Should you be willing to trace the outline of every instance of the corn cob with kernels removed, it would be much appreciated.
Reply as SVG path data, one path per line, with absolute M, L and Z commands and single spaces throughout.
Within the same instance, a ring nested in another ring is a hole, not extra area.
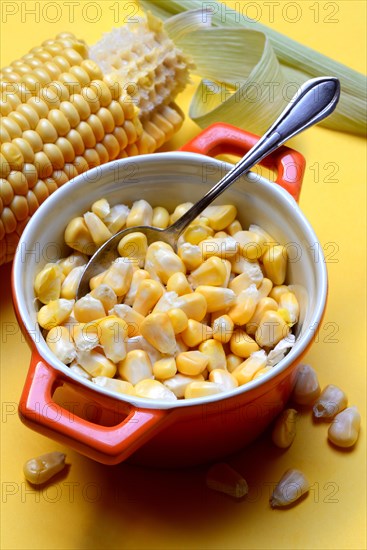
M 70 33 L 61 33 L 53 40 L 49 40 L 1 70 L 0 127 L 0 264 L 12 259 L 20 236 L 30 217 L 47 197 L 67 181 L 90 168 L 118 159 L 155 151 L 179 129 L 184 116 L 173 100 L 188 82 L 190 62 L 174 44 L 165 32 L 161 22 L 148 14 L 147 19 L 114 30 L 91 48 Z

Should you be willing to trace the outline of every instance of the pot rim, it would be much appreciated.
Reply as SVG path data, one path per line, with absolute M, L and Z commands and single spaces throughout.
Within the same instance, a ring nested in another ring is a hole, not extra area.
M 306 331 L 299 336 L 294 346 L 280 362 L 270 371 L 263 376 L 249 382 L 230 391 L 205 397 L 190 399 L 182 399 L 175 401 L 153 400 L 116 393 L 74 374 L 69 367 L 57 359 L 48 348 L 38 326 L 36 330 L 28 312 L 20 283 L 21 279 L 22 263 L 21 249 L 30 238 L 34 229 L 42 220 L 44 213 L 54 208 L 58 208 L 64 197 L 73 191 L 74 186 L 85 185 L 97 175 L 107 173 L 114 167 L 134 162 L 148 162 L 159 163 L 166 160 L 172 164 L 176 158 L 188 162 L 211 162 L 228 170 L 233 166 L 231 163 L 206 156 L 201 154 L 181 151 L 171 151 L 151 154 L 140 155 L 135 161 L 135 157 L 119 159 L 91 169 L 77 176 L 58 189 L 42 204 L 29 221 L 19 241 L 13 262 L 12 277 L 12 287 L 13 301 L 24 329 L 30 337 L 33 350 L 48 364 L 68 378 L 93 390 L 117 400 L 126 402 L 143 409 L 174 409 L 218 402 L 248 392 L 265 384 L 289 368 L 309 347 L 314 337 L 314 332 L 310 330 Z M 309 241 L 320 243 L 312 227 L 291 195 L 277 184 L 253 172 L 249 172 L 246 177 L 258 185 L 265 187 L 268 192 L 281 201 L 291 210 L 295 211 L 298 221 Z M 315 273 L 317 273 L 318 293 L 317 303 L 312 316 L 312 326 L 318 326 L 325 310 L 327 294 L 327 272 L 321 245 L 317 249 L 318 259 L 315 263 Z

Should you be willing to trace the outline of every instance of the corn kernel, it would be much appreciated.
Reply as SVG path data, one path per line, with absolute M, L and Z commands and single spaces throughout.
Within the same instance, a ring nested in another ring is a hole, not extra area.
M 339 447 L 346 448 L 352 447 L 356 442 L 358 438 L 360 429 L 361 417 L 356 406 L 351 406 L 338 413 L 334 418 L 328 430 L 328 439 L 335 445 Z
M 240 222 L 236 219 L 226 228 L 225 229 L 227 233 L 231 236 L 234 236 L 237 232 L 242 231 L 242 226 Z
M 161 399 L 167 401 L 176 401 L 176 397 L 174 393 L 170 391 L 167 387 L 157 380 L 146 379 L 138 382 L 135 386 L 135 393 L 137 397 L 141 397 L 151 399 Z
M 173 302 L 173 307 L 182 309 L 186 314 L 189 319 L 193 319 L 197 321 L 202 321 L 205 316 L 207 312 L 207 303 L 205 297 L 199 293 L 196 292 L 177 297 Z
M 107 270 L 105 270 L 93 277 L 89 280 L 89 286 L 91 290 L 94 290 L 103 283 L 103 280 L 107 272 Z
M 259 294 L 255 284 L 251 284 L 249 287 L 239 293 L 236 297 L 234 305 L 228 310 L 228 315 L 236 325 L 243 325 L 247 323 L 252 317 L 255 311 L 257 304 L 259 300 Z
M 209 362 L 209 358 L 205 355 L 199 351 L 189 351 L 177 354 L 176 361 L 177 370 L 182 374 L 190 376 L 195 376 L 200 374 L 204 371 L 207 366 Z
M 103 220 L 110 232 L 114 234 L 121 230 L 125 226 L 128 215 L 130 211 L 126 205 L 118 204 L 111 207 L 109 214 L 107 214 Z
M 122 394 L 135 395 L 134 386 L 129 382 L 114 378 L 110 378 L 105 376 L 98 376 L 91 379 L 97 386 Z
M 118 317 L 110 316 L 101 320 L 98 324 L 100 331 L 100 335 L 99 342 L 107 358 L 116 363 L 122 360 L 126 357 L 126 349 L 125 340 L 127 339 L 128 327 L 124 320 Z
M 292 400 L 296 403 L 302 405 L 309 405 L 313 403 L 320 394 L 320 388 L 316 372 L 311 366 L 307 365 L 300 365 L 298 368 L 295 385 L 292 394 Z
M 260 244 L 264 251 L 265 251 L 270 247 L 275 245 L 279 243 L 268 233 L 262 228 L 259 226 L 255 224 L 251 224 L 249 227 L 249 231 L 253 232 L 253 233 L 257 234 L 260 239 Z
M 161 207 L 156 207 L 153 209 L 153 213 L 152 226 L 157 228 L 164 229 L 168 227 L 170 219 L 169 213 L 165 208 Z
M 185 265 L 186 269 L 191 271 L 199 267 L 203 260 L 200 247 L 186 242 L 183 242 L 178 246 L 177 251 L 178 255 L 181 259 Z
M 288 325 L 278 311 L 268 310 L 263 314 L 258 327 L 256 330 L 255 337 L 256 341 L 260 347 L 274 347 L 280 340 L 285 338 L 288 336 L 290 329 Z
M 212 329 L 207 325 L 201 323 L 193 319 L 188 319 L 188 323 L 187 327 L 181 334 L 182 341 L 189 347 L 196 347 L 202 342 L 212 337 Z
M 129 339 L 133 337 L 141 334 L 140 326 L 144 319 L 142 315 L 133 309 L 132 307 L 125 304 L 116 304 L 110 312 L 110 313 L 115 314 L 119 317 L 124 320 L 127 325 L 127 335 Z
M 264 252 L 264 250 L 261 245 L 261 239 L 258 234 L 250 231 L 243 231 L 243 230 L 233 235 L 233 237 L 239 244 L 239 253 L 243 256 L 249 260 L 256 260 L 260 258 Z
M 226 355 L 226 365 L 227 371 L 231 373 L 243 362 L 243 358 L 236 355 L 232 353 Z
M 284 474 L 274 490 L 270 499 L 270 503 L 271 507 L 278 507 L 287 506 L 298 500 L 301 496 L 309 491 L 310 485 L 304 474 L 300 471 L 295 469 L 289 469 Z
M 222 314 L 215 319 L 212 324 L 213 336 L 214 339 L 222 343 L 228 343 L 232 336 L 234 328 L 234 323 L 230 316 L 225 314 Z
M 88 323 L 80 323 L 76 324 L 72 327 L 71 332 L 77 351 L 89 351 L 97 347 L 99 343 L 100 330 L 97 322 L 93 321 Z
M 35 458 L 28 460 L 23 467 L 24 476 L 32 485 L 40 485 L 45 483 L 64 469 L 66 455 L 63 453 L 57 451 L 45 454 Z
M 79 252 L 74 252 L 67 257 L 60 260 L 58 263 L 65 277 L 69 274 L 71 270 L 77 267 L 85 266 L 88 260 L 87 256 L 84 255 Z
M 134 202 L 130 211 L 126 219 L 126 228 L 137 226 L 148 226 L 152 225 L 153 214 L 153 210 L 151 206 L 147 201 L 143 200 L 139 200 Z
M 232 259 L 238 255 L 238 244 L 233 237 L 230 236 L 222 238 L 209 238 L 204 240 L 200 242 L 199 246 L 203 258 L 207 259 L 212 256 L 216 256 L 222 259 Z
M 252 380 L 254 380 L 261 377 L 266 374 L 272 370 L 272 368 L 271 366 L 267 366 L 263 368 L 256 372 Z
M 248 492 L 248 485 L 245 479 L 236 471 L 227 464 L 223 463 L 216 463 L 208 471 L 206 477 L 206 483 L 209 488 L 213 490 L 227 494 L 235 498 L 243 498 Z
M 128 259 L 133 262 L 137 262 L 140 268 L 143 268 L 145 260 L 146 253 L 148 248 L 146 235 L 140 232 L 132 232 L 121 239 L 117 247 L 119 255 Z
M 75 302 L 74 311 L 74 315 L 78 322 L 86 323 L 98 319 L 103 318 L 106 314 L 105 310 L 101 301 L 95 298 L 88 294 Z
M 238 387 L 238 382 L 236 378 L 230 373 L 224 369 L 216 368 L 210 372 L 209 377 L 209 381 L 218 384 L 223 391 L 229 391 L 237 387 Z
M 84 214 L 84 220 L 89 231 L 95 244 L 99 247 L 103 244 L 110 238 L 112 237 L 112 234 L 104 223 L 97 215 L 92 212 L 88 212 Z
M 334 385 L 330 384 L 324 388 L 320 395 L 317 399 L 313 407 L 313 413 L 316 418 L 321 418 L 326 420 L 330 420 L 337 414 L 343 410 L 347 407 L 348 399 L 346 395 L 343 390 L 338 387 Z
M 178 308 L 173 308 L 169 310 L 168 309 L 167 313 L 173 328 L 175 335 L 180 334 L 187 329 L 189 320 L 187 316 L 184 311 Z
M 66 364 L 71 363 L 76 357 L 76 351 L 75 346 L 69 331 L 66 327 L 62 326 L 54 326 L 48 333 L 46 338 L 46 342 L 49 348 L 60 361 Z
M 115 377 L 116 371 L 116 365 L 104 355 L 100 353 L 95 350 L 89 351 L 77 351 L 77 360 L 79 365 L 85 370 L 93 377 L 101 376 L 105 376 L 111 378 Z
M 222 392 L 221 388 L 216 384 L 212 382 L 204 381 L 194 381 L 187 385 L 184 396 L 187 399 L 205 397 L 214 395 Z
M 135 386 L 139 382 L 145 379 L 153 378 L 152 364 L 146 351 L 139 349 L 128 351 L 128 352 L 124 360 L 119 362 L 117 367 L 120 377 Z
M 37 274 L 34 285 L 35 296 L 45 305 L 51 301 L 56 300 L 60 297 L 63 274 L 61 267 L 57 264 L 49 263 Z
M 62 324 L 70 315 L 73 309 L 75 301 L 73 300 L 68 300 L 60 298 L 49 302 L 45 305 L 40 308 L 37 315 L 37 321 L 41 327 L 49 330 L 54 327 Z
M 99 300 L 102 304 L 104 308 L 107 314 L 117 303 L 117 298 L 116 294 L 111 287 L 105 284 L 101 284 L 94 289 L 90 292 L 90 296 Z
M 235 378 L 240 386 L 241 385 L 245 384 L 252 380 L 255 375 L 258 371 L 266 366 L 266 356 L 265 352 L 261 350 L 252 354 L 231 373 Z
M 124 298 L 124 303 L 131 307 L 136 297 L 136 295 L 140 282 L 150 278 L 149 274 L 146 270 L 142 269 L 136 269 L 133 273 L 131 282 L 130 287 Z
M 274 245 L 267 250 L 264 254 L 263 259 L 263 264 L 266 275 L 276 285 L 282 285 L 284 282 L 286 274 L 287 260 L 287 251 L 285 247 L 281 245 Z
M 185 231 L 183 235 L 184 240 L 189 243 L 193 245 L 197 245 L 205 239 L 209 237 L 213 236 L 213 230 L 208 226 L 204 224 L 198 223 L 191 223 Z
M 289 326 L 293 326 L 298 321 L 299 315 L 300 310 L 298 300 L 293 292 L 288 292 L 280 295 L 279 302 L 279 308 L 287 310 L 289 320 L 288 322 Z
M 246 332 L 250 335 L 254 335 L 260 323 L 260 322 L 266 311 L 272 310 L 273 311 L 277 311 L 278 305 L 276 301 L 271 298 L 268 297 L 260 299 L 250 320 L 246 325 Z
M 153 373 L 155 377 L 160 380 L 165 380 L 173 377 L 177 372 L 176 362 L 174 357 L 167 357 L 159 360 L 154 363 L 153 368 Z
M 227 267 L 225 262 L 227 262 L 230 266 L 229 262 L 222 260 L 214 255 L 207 260 L 202 263 L 196 270 L 192 271 L 189 277 L 189 281 L 193 286 L 195 288 L 200 285 L 222 286 L 226 286 L 227 278 L 228 274 Z
M 191 382 L 196 381 L 203 381 L 204 377 L 200 374 L 196 376 L 188 376 L 178 373 L 173 376 L 173 377 L 163 381 L 163 384 L 175 394 L 177 398 L 183 398 L 185 394 L 185 389 Z
M 272 431 L 272 440 L 275 445 L 280 448 L 288 448 L 292 444 L 296 434 L 296 422 L 298 413 L 295 409 L 289 408 L 291 409 L 285 409 L 279 416 L 276 421 Z
M 167 284 L 170 277 L 177 272 L 186 273 L 186 269 L 185 265 L 181 259 L 173 250 L 170 246 L 165 243 L 161 243 L 160 241 L 153 243 L 148 247 L 145 262 L 145 268 L 150 274 L 152 278 L 158 278 L 163 284 Z
M 200 352 L 204 354 L 208 358 L 208 362 L 207 366 L 209 373 L 215 369 L 226 369 L 226 358 L 224 350 L 222 344 L 218 341 L 213 339 L 209 339 L 201 343 L 198 348 Z
M 273 287 L 273 284 L 271 280 L 265 277 L 264 277 L 261 283 L 258 288 L 259 295 L 259 299 L 263 298 L 268 297 Z
M 230 349 L 233 354 L 243 358 L 248 358 L 253 353 L 259 350 L 259 346 L 256 341 L 249 336 L 244 330 L 239 328 L 234 330 L 233 334 L 230 340 Z
M 140 326 L 141 335 L 155 348 L 162 353 L 173 355 L 176 349 L 176 343 L 175 334 L 168 314 L 164 312 L 159 312 L 155 313 L 152 313 L 146 317 Z
M 65 230 L 64 237 L 65 243 L 70 247 L 84 254 L 90 255 L 94 254 L 97 249 L 89 230 L 83 217 L 76 217 L 71 220 L 67 226 Z
M 75 299 L 79 283 L 85 268 L 85 266 L 80 266 L 72 269 L 65 278 L 62 283 L 60 297 L 67 299 Z
M 105 198 L 101 198 L 103 199 L 98 200 L 92 204 L 91 208 L 92 212 L 96 215 L 103 221 L 105 217 L 109 215 L 111 210 L 108 202 Z
M 158 312 L 162 311 L 167 313 L 170 309 L 175 308 L 175 301 L 178 297 L 177 293 L 173 291 L 167 292 L 162 291 L 164 292 L 163 293 L 161 297 L 156 304 L 153 309 L 153 312 Z M 164 288 L 162 284 L 162 289 Z
M 137 290 L 135 299 L 133 303 L 133 309 L 142 315 L 145 316 L 151 311 L 163 294 L 163 289 L 161 284 L 157 281 L 151 279 L 141 280 Z
M 108 269 L 104 276 L 102 280 L 103 284 L 108 285 L 115 293 L 119 297 L 125 296 L 130 287 L 132 279 L 133 273 L 133 266 L 131 262 L 127 259 L 123 258 L 117 258 L 111 265 Z
M 249 287 L 251 284 L 255 284 L 258 289 L 263 281 L 263 274 L 260 267 L 260 264 L 256 261 L 251 262 L 242 257 L 240 257 L 238 261 L 232 262 L 232 271 L 235 273 L 239 273 L 239 275 L 233 278 L 230 282 L 228 286 L 237 294 Z M 239 271 L 236 271 L 236 264 L 240 266 Z
M 217 231 L 223 230 L 228 226 L 235 220 L 237 213 L 236 207 L 233 205 L 211 205 L 204 210 L 201 215 L 207 218 L 209 223 L 210 227 Z
M 284 285 L 277 285 L 273 287 L 269 294 L 269 297 L 273 299 L 278 303 L 279 303 L 281 295 L 284 293 L 286 293 L 290 292 L 288 286 Z
M 172 214 L 171 213 L 170 220 L 170 224 L 174 223 L 188 211 L 193 205 L 193 203 L 189 202 L 185 203 L 183 203 L 177 206 Z
M 201 285 L 196 288 L 195 294 L 196 292 L 204 296 L 207 304 L 207 313 L 213 312 L 224 309 L 231 306 L 235 303 L 236 297 L 235 293 L 230 289 L 222 287 L 216 287 L 205 285 Z
M 168 292 L 176 292 L 178 296 L 179 296 L 191 293 L 192 289 L 186 276 L 183 272 L 177 272 L 170 276 L 167 282 L 166 287 Z
M 74 362 L 69 367 L 71 372 L 77 376 L 81 378 L 84 378 L 88 380 L 92 380 L 92 377 L 81 367 Z

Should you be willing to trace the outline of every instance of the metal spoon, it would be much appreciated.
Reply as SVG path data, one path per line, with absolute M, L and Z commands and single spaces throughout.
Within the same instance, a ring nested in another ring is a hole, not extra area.
M 85 268 L 78 287 L 77 300 L 89 292 L 89 279 L 105 270 L 116 257 L 116 249 L 121 238 L 130 233 L 138 231 L 145 234 L 149 244 L 155 241 L 163 241 L 169 244 L 175 249 L 179 237 L 192 221 L 221 194 L 241 176 L 247 172 L 255 165 L 290 138 L 324 119 L 334 111 L 340 96 L 340 84 L 338 79 L 334 77 L 322 77 L 309 80 L 302 86 L 286 108 L 270 128 L 236 165 L 177 221 L 166 229 L 161 229 L 148 226 L 139 226 L 121 230 L 104 243 L 94 254 Z

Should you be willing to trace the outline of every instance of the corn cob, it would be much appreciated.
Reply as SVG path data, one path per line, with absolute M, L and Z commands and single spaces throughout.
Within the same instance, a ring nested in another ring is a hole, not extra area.
M 0 264 L 12 260 L 20 236 L 27 222 L 42 202 L 59 187 L 72 178 L 92 167 L 117 159 L 155 151 L 179 129 L 183 121 L 183 114 L 173 100 L 186 85 L 191 65 L 166 34 L 160 21 L 148 15 L 147 19 L 113 31 L 91 48 L 70 33 L 61 33 L 53 40 L 48 40 L 0 71 L 1 92 L 0 101 L 1 122 L 0 127 Z

